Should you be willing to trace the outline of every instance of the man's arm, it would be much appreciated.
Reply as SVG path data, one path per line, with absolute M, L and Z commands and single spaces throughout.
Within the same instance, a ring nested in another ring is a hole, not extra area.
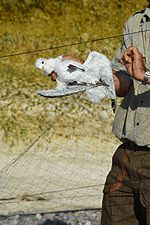
M 119 97 L 125 97 L 128 93 L 132 84 L 132 80 L 131 80 L 124 75 L 120 75 L 117 71 L 113 70 L 113 79 L 115 87 L 116 95 Z
M 122 57 L 121 62 L 126 68 L 129 75 L 138 81 L 143 81 L 145 73 L 147 70 L 144 63 L 143 56 L 140 52 L 137 47 L 129 47 L 124 53 Z M 148 83 L 150 86 L 150 77 L 147 81 L 147 85 Z
M 115 82 L 116 95 L 120 97 L 125 97 L 128 93 L 133 82 L 132 78 L 129 76 L 128 72 L 124 66 L 120 62 L 120 60 L 127 48 L 132 45 L 132 40 L 128 34 L 132 32 L 131 29 L 131 22 L 129 18 L 125 24 L 123 31 L 123 36 L 122 45 L 118 52 L 115 56 L 112 61 L 113 72 L 114 84 Z
M 78 62 L 82 64 L 85 63 L 83 61 L 79 59 L 69 55 L 63 55 L 63 58 L 66 59 L 72 60 Z
M 125 67 L 129 75 L 138 81 L 143 81 L 144 75 L 147 70 L 144 63 L 143 56 L 140 52 L 137 47 L 130 47 L 126 49 L 120 61 Z M 117 96 L 122 97 L 126 96 L 126 95 L 128 92 L 132 83 L 126 76 L 123 76 L 119 75 L 114 69 L 113 73 L 113 77 L 115 85 L 116 92 Z M 147 83 L 148 84 L 150 85 L 150 78 L 148 78 Z

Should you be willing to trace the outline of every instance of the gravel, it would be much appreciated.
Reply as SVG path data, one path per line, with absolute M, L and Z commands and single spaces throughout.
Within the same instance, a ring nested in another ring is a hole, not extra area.
M 81 211 L 57 213 L 47 213 L 42 214 L 38 213 L 33 215 L 23 215 L 7 216 L 3 217 L 2 215 L 0 218 L 0 225 L 100 225 L 101 214 L 101 210 L 88 210 L 84 211 Z

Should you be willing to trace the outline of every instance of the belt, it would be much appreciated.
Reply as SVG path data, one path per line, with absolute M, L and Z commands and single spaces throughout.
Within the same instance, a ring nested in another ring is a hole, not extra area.
M 146 146 L 140 146 L 136 144 L 135 143 L 130 141 L 127 141 L 122 144 L 126 147 L 124 148 L 127 148 L 134 151 L 150 151 L 150 148 Z

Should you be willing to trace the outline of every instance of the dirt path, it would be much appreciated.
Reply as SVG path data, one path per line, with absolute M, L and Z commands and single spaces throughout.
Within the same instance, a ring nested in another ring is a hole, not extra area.
M 77 141 L 72 139 L 67 142 L 62 138 L 58 138 L 54 137 L 49 145 L 39 151 L 39 149 L 34 147 L 20 157 L 16 154 L 9 155 L 3 152 L 0 153 L 0 161 L 1 159 L 0 168 L 1 168 L 0 175 L 0 190 L 1 188 L 0 197 L 0 214 L 11 214 L 21 212 L 25 213 L 42 212 L 52 212 L 59 211 L 80 209 L 97 208 L 101 207 L 102 191 L 106 176 L 110 168 L 112 155 L 118 144 L 117 140 L 109 142 L 100 143 L 98 138 L 87 139 L 85 137 Z

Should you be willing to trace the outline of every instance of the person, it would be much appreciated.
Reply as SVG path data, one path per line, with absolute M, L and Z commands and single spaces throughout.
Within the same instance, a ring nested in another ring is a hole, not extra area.
M 149 131 L 150 109 L 150 72 L 148 78 L 147 75 L 145 81 L 145 74 L 148 72 L 144 62 L 143 56 L 140 52 L 137 47 L 128 47 L 120 61 L 125 67 L 129 75 L 133 78 L 132 82 L 129 86 L 130 81 L 128 81 L 128 89 L 124 99 L 115 117 L 113 128 L 114 132 L 119 139 L 123 141 L 116 151 L 113 157 L 112 167 L 107 177 L 104 189 L 101 224 L 104 225 L 149 225 L 150 223 L 150 135 Z M 122 94 L 126 92 L 119 92 Z
M 143 10 L 136 13 L 128 19 L 125 25 L 122 45 L 118 54 L 114 58 L 112 62 L 113 68 L 113 77 L 117 96 L 124 98 L 116 113 L 113 125 L 113 133 L 123 142 L 117 149 L 112 158 L 112 166 L 105 183 L 102 207 L 101 225 L 150 225 L 150 71 L 150 0 L 148 0 L 148 6 Z M 52 80 L 55 80 L 57 75 L 53 73 L 50 75 Z M 63 56 L 72 59 L 79 60 L 71 56 Z
M 104 193 L 102 207 L 102 212 L 101 225 L 150 225 L 150 72 L 147 71 L 150 70 L 150 0 L 148 0 L 148 5 L 146 9 L 136 13 L 128 19 L 125 25 L 123 41 L 120 51 L 114 58 L 112 62 L 113 68 L 114 81 L 117 95 L 124 98 L 115 116 L 113 127 L 114 134 L 123 142 L 116 151 L 113 156 L 111 170 L 107 176 L 104 188 Z

